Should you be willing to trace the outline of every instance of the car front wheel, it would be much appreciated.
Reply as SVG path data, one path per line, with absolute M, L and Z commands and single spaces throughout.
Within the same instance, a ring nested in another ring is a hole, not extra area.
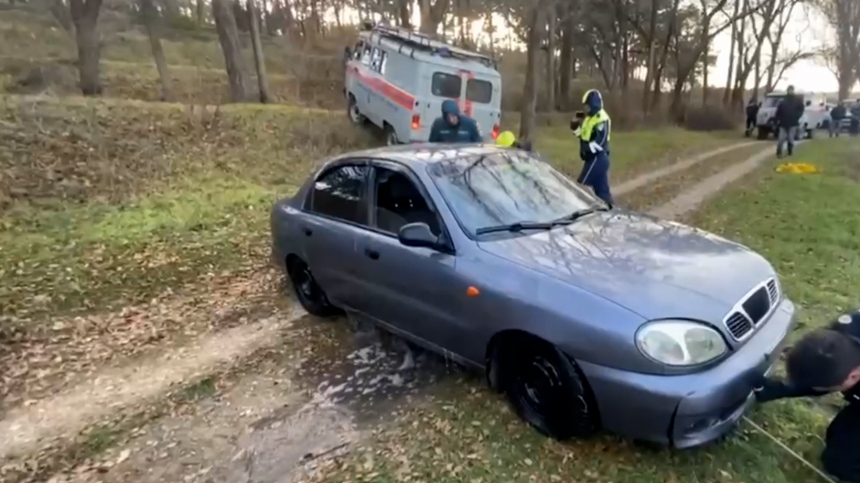
M 325 293 L 315 280 L 308 266 L 303 262 L 299 260 L 292 260 L 287 263 L 288 274 L 294 288 L 295 294 L 303 308 L 309 313 L 315 316 L 322 317 L 330 317 L 341 314 L 341 311 L 330 303 Z
M 588 388 L 584 378 L 569 359 L 551 345 L 537 341 L 529 341 L 525 344 L 511 344 L 496 351 L 496 361 L 499 371 L 499 383 L 518 416 L 542 433 L 559 440 L 592 436 L 599 428 L 599 418 L 596 403 Z

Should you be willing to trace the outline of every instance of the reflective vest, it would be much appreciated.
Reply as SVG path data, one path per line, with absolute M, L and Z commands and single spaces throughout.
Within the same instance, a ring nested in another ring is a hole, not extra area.
M 580 133 L 580 139 L 586 143 L 591 141 L 592 135 L 595 127 L 601 123 L 605 122 L 605 129 L 607 129 L 606 142 L 609 143 L 611 132 L 611 120 L 608 114 L 602 109 L 594 115 L 586 117 L 581 124 Z

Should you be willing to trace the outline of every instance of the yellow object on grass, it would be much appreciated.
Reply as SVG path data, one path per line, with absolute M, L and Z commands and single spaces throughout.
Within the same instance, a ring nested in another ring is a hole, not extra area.
M 505 131 L 500 133 L 496 139 L 496 144 L 503 147 L 511 147 L 515 144 L 516 140 L 516 136 L 510 131 Z
M 809 163 L 784 163 L 779 165 L 776 169 L 776 173 L 801 174 L 815 174 L 820 172 L 817 166 Z

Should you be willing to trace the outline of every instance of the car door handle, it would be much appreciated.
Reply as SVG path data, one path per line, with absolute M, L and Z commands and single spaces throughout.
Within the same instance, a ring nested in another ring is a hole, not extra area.
M 312 230 L 308 228 L 304 228 L 304 232 L 305 236 L 309 237 L 312 236 L 313 232 Z
M 378 251 L 367 248 L 364 251 L 365 255 L 369 257 L 370 259 L 375 260 L 379 259 L 380 255 Z

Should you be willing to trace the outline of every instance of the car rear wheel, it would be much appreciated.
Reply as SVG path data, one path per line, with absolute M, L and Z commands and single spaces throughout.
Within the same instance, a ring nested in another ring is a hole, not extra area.
M 384 132 L 386 145 L 389 146 L 396 146 L 401 144 L 394 129 L 391 125 L 386 123 Z
M 545 435 L 561 440 L 592 436 L 599 428 L 599 418 L 596 403 L 583 377 L 570 360 L 549 344 L 533 340 L 526 343 L 509 344 L 497 349 L 494 364 L 498 364 L 500 386 L 518 416 Z
M 308 266 L 303 262 L 299 260 L 292 260 L 287 263 L 288 273 L 294 289 L 297 298 L 304 309 L 309 313 L 315 316 L 322 317 L 331 317 L 340 314 L 341 311 L 330 303 L 325 293 L 315 280 Z

